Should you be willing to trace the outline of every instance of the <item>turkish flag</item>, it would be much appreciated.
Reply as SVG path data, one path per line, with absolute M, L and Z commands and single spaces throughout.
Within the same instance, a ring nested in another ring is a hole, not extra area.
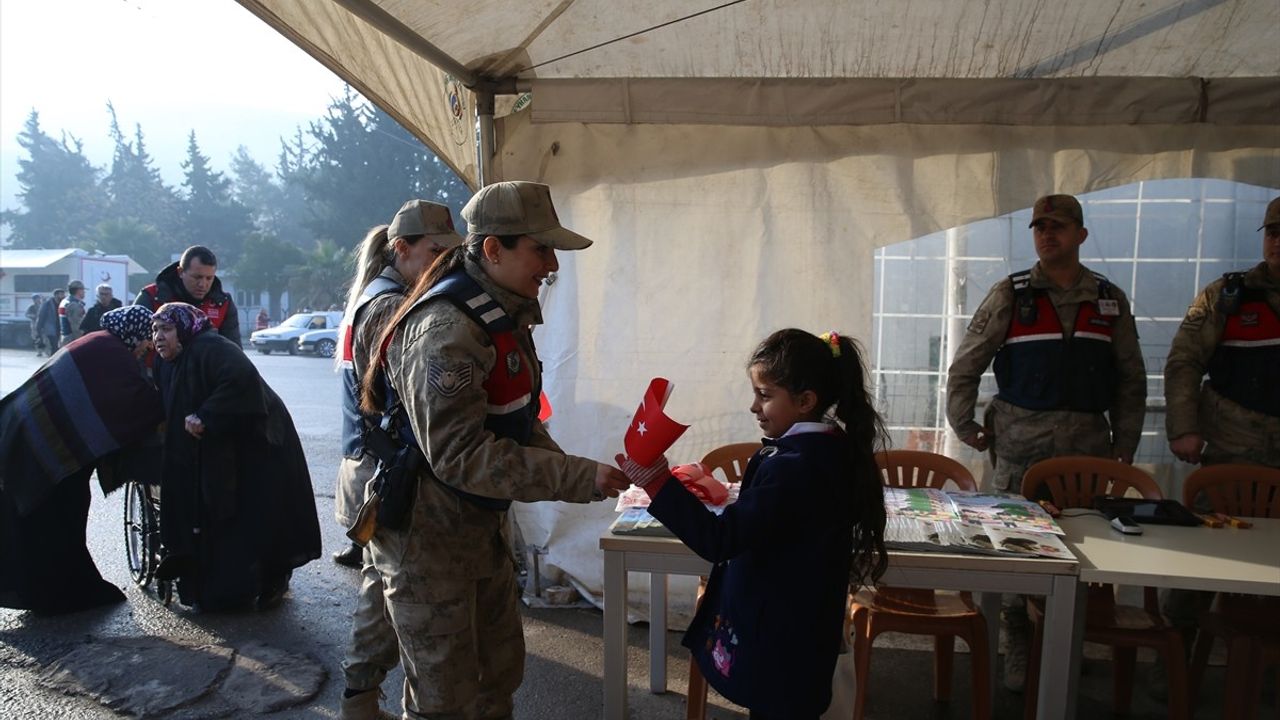
M 538 421 L 545 422 L 550 419 L 553 413 L 552 407 L 545 392 L 540 392 Z
M 639 407 L 625 435 L 624 444 L 628 456 L 642 466 L 648 466 L 669 449 L 688 427 L 672 420 L 665 415 L 664 408 L 674 386 L 665 378 L 655 378 L 651 382 Z

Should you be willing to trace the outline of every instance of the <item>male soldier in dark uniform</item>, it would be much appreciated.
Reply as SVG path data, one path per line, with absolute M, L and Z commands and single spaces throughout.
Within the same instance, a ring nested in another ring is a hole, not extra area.
M 1079 248 L 1088 236 L 1079 202 L 1071 195 L 1048 195 L 1035 202 L 1031 224 L 1039 263 L 996 284 L 976 311 L 950 367 L 947 388 L 948 421 L 961 440 L 978 450 L 992 450 L 995 460 L 994 489 L 1020 493 L 1022 476 L 1030 465 L 1050 457 L 1085 454 L 1132 462 L 1140 437 L 1146 401 L 1146 376 L 1134 320 L 1125 294 L 1102 275 L 1089 270 L 1079 262 Z M 1021 690 L 1025 671 L 1026 617 L 1021 602 L 1005 611 L 1009 640 L 1005 664 L 1005 687 Z M 974 418 L 980 377 L 993 360 L 998 392 L 980 425 Z
M 164 268 L 157 276 L 155 282 L 142 288 L 134 302 L 154 311 L 164 304 L 170 302 L 184 302 L 202 310 L 219 334 L 242 347 L 237 309 L 230 295 L 223 291 L 220 280 L 216 277 L 217 259 L 212 251 L 202 246 L 193 246 L 184 251 L 179 261 Z
M 1193 301 L 1172 342 L 1165 369 L 1166 428 L 1171 450 L 1178 459 L 1194 464 L 1244 463 L 1280 468 L 1280 196 L 1268 203 L 1263 222 L 1263 261 L 1247 271 L 1228 273 L 1208 285 Z M 1213 592 L 1171 590 L 1165 595 L 1162 609 L 1171 624 L 1183 633 L 1186 649 L 1198 625 L 1198 617 L 1212 604 Z M 1166 689 L 1167 681 L 1159 665 L 1151 680 L 1154 692 Z

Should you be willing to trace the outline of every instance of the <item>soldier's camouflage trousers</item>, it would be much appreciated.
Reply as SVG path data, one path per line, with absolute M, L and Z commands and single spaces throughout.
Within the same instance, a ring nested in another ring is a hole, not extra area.
M 984 425 L 991 429 L 993 437 L 991 449 L 995 470 L 989 482 L 984 482 L 982 489 L 1020 493 L 1023 474 L 1031 465 L 1048 458 L 1075 455 L 1110 457 L 1112 452 L 1111 432 L 1107 418 L 1103 414 L 1065 411 L 1034 411 L 1016 407 L 998 399 L 992 401 L 984 418 Z

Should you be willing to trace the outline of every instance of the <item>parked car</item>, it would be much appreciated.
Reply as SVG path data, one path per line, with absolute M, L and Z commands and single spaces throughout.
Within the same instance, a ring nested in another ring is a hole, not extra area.
M 253 332 L 250 337 L 251 344 L 262 354 L 270 354 L 273 350 L 285 351 L 292 355 L 298 352 L 300 336 L 310 331 L 329 329 L 337 329 L 343 313 L 338 311 L 296 313 L 277 326 Z
M 319 357 L 332 358 L 336 352 L 338 340 L 338 328 L 334 327 L 321 330 L 314 330 L 303 333 L 298 339 L 298 352 L 305 354 L 312 354 Z

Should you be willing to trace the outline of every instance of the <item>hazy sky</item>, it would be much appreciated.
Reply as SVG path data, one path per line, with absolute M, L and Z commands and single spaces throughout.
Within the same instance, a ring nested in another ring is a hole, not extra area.
M 273 169 L 281 136 L 291 136 L 297 126 L 322 116 L 331 97 L 341 94 L 342 81 L 233 0 L 3 0 L 0 4 L 0 207 L 15 207 L 17 160 L 25 155 L 15 140 L 32 108 L 38 110 L 44 132 L 56 137 L 64 130 L 83 140 L 90 162 L 106 167 L 111 158 L 106 102 L 112 101 L 125 134 L 132 137 L 135 124 L 141 124 L 149 150 L 168 184 L 178 184 L 189 131 L 194 130 L 202 150 L 217 169 L 225 172 L 236 147 L 244 144 L 258 161 Z

